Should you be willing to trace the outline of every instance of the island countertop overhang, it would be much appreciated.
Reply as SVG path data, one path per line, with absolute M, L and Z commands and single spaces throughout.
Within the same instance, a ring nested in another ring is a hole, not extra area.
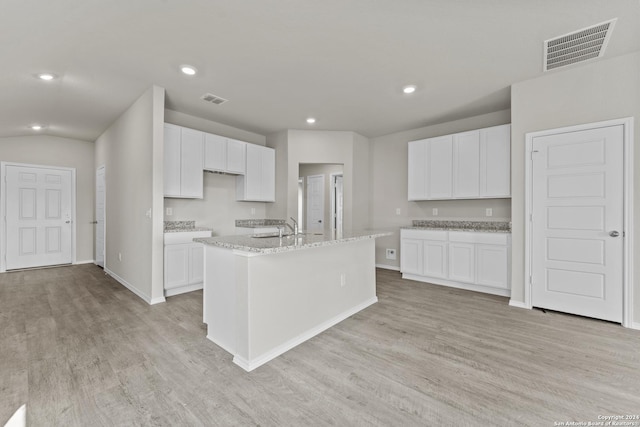
M 248 255 L 263 255 L 281 253 L 317 247 L 324 247 L 349 242 L 376 238 L 391 235 L 391 232 L 374 230 L 360 230 L 358 231 L 347 231 L 340 233 L 330 232 L 321 234 L 317 233 L 302 233 L 296 236 L 270 237 L 255 237 L 244 235 L 226 236 L 222 236 L 194 239 L 194 241 L 207 245 L 233 250 L 238 253 L 245 253 Z

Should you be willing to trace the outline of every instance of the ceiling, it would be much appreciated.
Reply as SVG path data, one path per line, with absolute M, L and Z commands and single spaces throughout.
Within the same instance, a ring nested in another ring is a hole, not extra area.
M 640 50 L 640 0 L 347 0 L 54 0 L 3 0 L 0 21 L 2 36 L 0 46 L 0 137 L 35 134 L 28 126 L 36 122 L 46 126 L 40 133 L 93 141 L 151 85 L 165 87 L 167 108 L 266 135 L 284 129 L 350 130 L 371 137 L 510 108 L 510 84 L 543 75 L 543 41 L 613 18 L 618 18 L 604 59 Z M 227 99 L 227 103 L 215 106 L 199 99 L 206 91 Z M 191 78 L 179 73 L 180 64 L 193 64 L 200 72 Z M 46 70 L 59 76 L 49 83 L 33 76 Z M 419 87 L 413 95 L 403 94 L 401 88 L 409 83 Z M 307 126 L 305 118 L 313 116 L 318 122 Z

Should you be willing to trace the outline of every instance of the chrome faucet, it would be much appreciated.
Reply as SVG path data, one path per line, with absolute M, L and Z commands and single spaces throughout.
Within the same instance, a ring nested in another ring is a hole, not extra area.
M 298 224 L 296 220 L 292 217 L 289 218 L 293 221 L 293 226 L 286 222 L 285 223 L 284 225 L 288 227 L 292 232 L 294 236 L 297 236 L 299 233 Z

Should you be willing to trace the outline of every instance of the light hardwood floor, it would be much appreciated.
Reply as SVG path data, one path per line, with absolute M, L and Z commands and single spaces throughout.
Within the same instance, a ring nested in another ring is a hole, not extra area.
M 4 423 L 18 406 L 26 402 L 30 426 L 189 425 L 291 425 L 476 426 L 553 425 L 553 421 L 598 421 L 598 415 L 640 414 L 640 332 L 605 322 L 549 312 L 511 308 L 505 298 L 402 280 L 397 272 L 378 270 L 378 303 L 248 374 L 232 363 L 231 356 L 206 339 L 202 316 L 202 293 L 198 292 L 168 298 L 167 302 L 151 307 L 92 265 L 76 266 L 0 274 L 0 423 Z

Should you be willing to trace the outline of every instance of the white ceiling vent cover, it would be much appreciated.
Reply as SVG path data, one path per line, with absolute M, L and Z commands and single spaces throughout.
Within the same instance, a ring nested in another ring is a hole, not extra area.
M 219 105 L 229 101 L 228 100 L 212 94 L 211 93 L 207 93 L 203 95 L 202 94 L 201 99 L 207 102 L 218 105 Z
M 544 41 L 544 67 L 543 71 L 547 71 L 580 62 L 599 57 L 603 55 L 617 18 L 574 32 L 548 40 Z

